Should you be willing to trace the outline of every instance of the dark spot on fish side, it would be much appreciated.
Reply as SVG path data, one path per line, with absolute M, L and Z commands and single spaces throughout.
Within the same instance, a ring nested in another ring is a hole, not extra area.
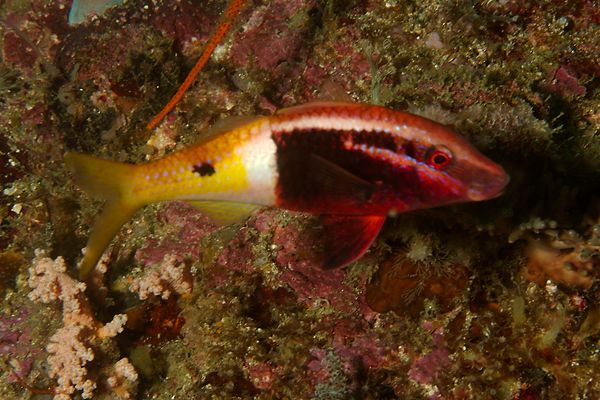
M 198 173 L 201 176 L 210 176 L 214 174 L 215 170 L 213 166 L 209 163 L 202 163 L 194 166 L 193 171 L 194 173 Z

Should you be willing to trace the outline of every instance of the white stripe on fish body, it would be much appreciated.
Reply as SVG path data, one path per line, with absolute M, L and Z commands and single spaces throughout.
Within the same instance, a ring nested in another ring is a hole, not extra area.
M 391 120 L 376 119 L 370 118 L 370 114 L 351 117 L 334 113 L 327 113 L 325 112 L 321 114 L 291 115 L 284 114 L 283 117 L 272 122 L 272 129 L 277 132 L 288 132 L 307 130 L 340 131 L 357 131 L 372 132 L 376 131 L 397 134 L 408 140 L 418 140 L 423 143 L 430 145 L 432 144 L 425 131 Z
M 248 191 L 240 197 L 237 201 L 248 203 L 270 206 L 275 205 L 276 201 L 276 187 L 278 180 L 276 153 L 276 146 L 272 138 L 270 126 L 265 118 L 260 124 L 253 128 L 249 139 L 239 147 L 239 153 L 246 171 L 246 177 L 248 185 Z

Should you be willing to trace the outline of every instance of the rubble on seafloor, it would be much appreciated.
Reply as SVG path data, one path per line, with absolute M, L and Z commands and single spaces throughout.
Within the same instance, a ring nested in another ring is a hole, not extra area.
M 142 127 L 168 100 L 194 62 L 226 4 L 225 0 L 126 1 L 70 26 L 71 1 L 5 0 L 0 10 L 0 398 L 97 398 L 508 399 L 599 398 L 600 334 L 600 12 L 593 0 L 524 2 L 513 0 L 474 2 L 375 0 L 249 0 L 232 30 L 176 110 L 152 133 Z M 75 279 L 77 262 L 100 207 L 75 188 L 62 163 L 65 150 L 77 150 L 121 161 L 149 161 L 195 142 L 214 122 L 232 115 L 270 114 L 278 108 L 320 99 L 370 102 L 422 114 L 455 127 L 488 156 L 503 165 L 512 178 L 504 196 L 490 202 L 442 208 L 402 215 L 390 221 L 365 257 L 342 270 L 323 271 L 313 263 L 320 244 L 310 235 L 311 217 L 274 209 L 259 210 L 242 224 L 219 228 L 188 204 L 174 202 L 148 206 L 124 226 L 90 281 L 85 284 Z

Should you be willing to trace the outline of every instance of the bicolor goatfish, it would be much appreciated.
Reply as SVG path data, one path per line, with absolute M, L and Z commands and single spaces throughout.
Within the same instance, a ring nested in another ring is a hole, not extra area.
M 155 161 L 137 165 L 112 162 L 73 152 L 66 153 L 65 160 L 78 185 L 92 196 L 106 201 L 106 206 L 90 236 L 80 268 L 80 278 L 86 277 L 123 224 L 141 207 L 149 203 L 168 200 L 187 200 L 218 222 L 225 224 L 241 220 L 258 207 L 268 206 L 313 214 L 321 218 L 324 241 L 324 268 L 341 267 L 361 257 L 375 239 L 388 215 L 449 204 L 490 199 L 500 195 L 509 179 L 502 167 L 485 157 L 464 139 L 448 127 L 422 117 L 377 106 L 351 103 L 316 102 L 280 110 L 272 115 L 248 118 L 222 128 L 200 143 L 175 152 Z

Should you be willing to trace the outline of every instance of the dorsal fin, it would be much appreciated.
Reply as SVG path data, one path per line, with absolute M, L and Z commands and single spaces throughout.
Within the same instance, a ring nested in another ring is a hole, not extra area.
M 319 111 L 323 108 L 330 107 L 347 107 L 352 108 L 365 106 L 357 103 L 341 101 L 315 101 L 295 106 L 285 108 L 277 110 L 275 114 L 287 114 L 304 113 L 308 113 L 312 111 Z
M 260 116 L 231 116 L 225 118 L 218 121 L 213 125 L 205 130 L 202 130 L 199 135 L 199 139 L 196 144 L 204 143 L 220 135 L 231 131 L 248 124 L 260 118 L 265 118 Z

